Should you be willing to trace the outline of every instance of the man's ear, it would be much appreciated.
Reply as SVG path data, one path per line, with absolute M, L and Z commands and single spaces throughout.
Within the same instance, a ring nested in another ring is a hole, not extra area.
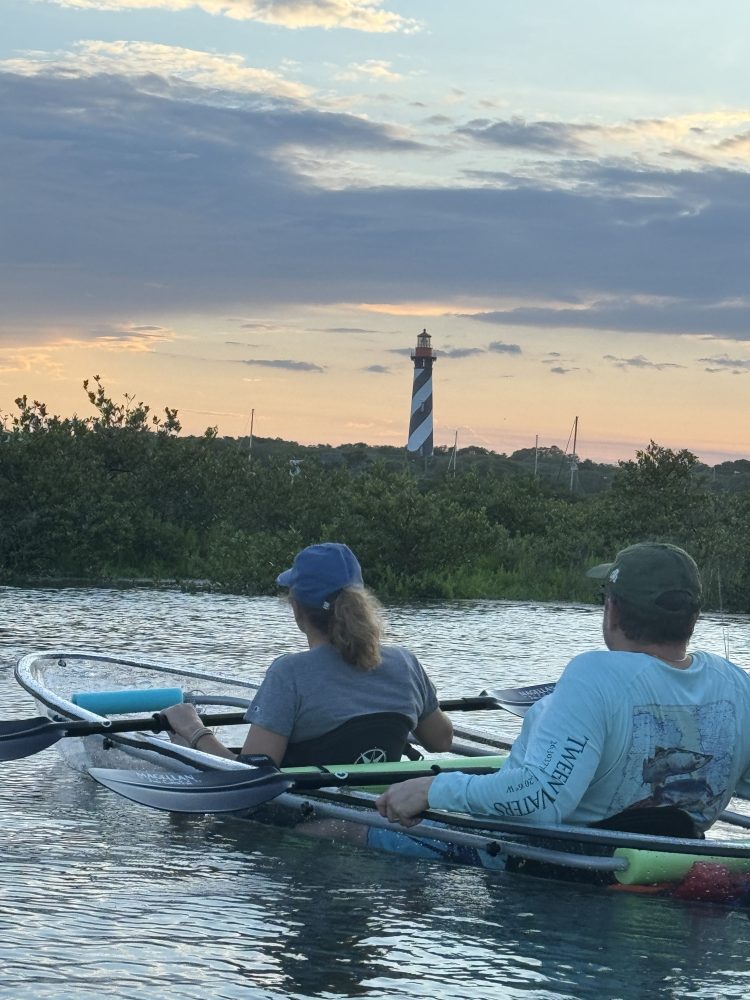
M 619 610 L 617 604 L 610 597 L 606 597 L 605 602 L 605 609 L 608 617 L 609 628 L 619 628 Z

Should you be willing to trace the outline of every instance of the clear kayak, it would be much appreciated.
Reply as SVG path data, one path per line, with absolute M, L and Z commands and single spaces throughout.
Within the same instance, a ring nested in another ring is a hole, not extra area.
M 373 805 L 378 790 L 395 781 L 454 768 L 478 773 L 502 767 L 506 755 L 496 750 L 508 742 L 462 730 L 465 742 L 454 746 L 454 753 L 398 762 L 281 769 L 247 765 L 174 744 L 142 715 L 187 699 L 212 719 L 232 718 L 232 725 L 216 727 L 217 736 L 228 746 L 242 746 L 247 726 L 238 724 L 258 685 L 244 680 L 182 665 L 156 664 L 97 652 L 52 650 L 25 655 L 17 664 L 15 677 L 36 703 L 40 716 L 32 719 L 0 725 L 0 740 L 30 748 L 16 757 L 55 744 L 68 763 L 129 798 L 159 808 L 180 811 L 222 811 L 247 820 L 293 827 L 300 832 L 349 840 L 401 854 L 534 877 L 592 883 L 613 891 L 626 891 L 744 907 L 750 906 L 750 839 L 737 839 L 730 826 L 750 827 L 750 821 L 739 813 L 726 813 L 709 840 L 691 840 L 560 825 L 540 827 L 517 822 L 433 812 L 415 828 L 405 830 L 379 816 Z M 366 830 L 355 839 L 346 830 Z M 234 713 L 213 715 L 230 707 Z

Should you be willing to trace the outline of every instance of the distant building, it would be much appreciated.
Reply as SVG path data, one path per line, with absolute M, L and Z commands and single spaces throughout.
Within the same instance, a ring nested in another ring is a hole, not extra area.
M 437 354 L 431 347 L 431 337 L 424 328 L 422 333 L 418 335 L 416 347 L 410 354 L 414 364 L 414 371 L 411 406 L 411 411 L 407 447 L 407 452 L 412 455 L 428 458 L 433 456 L 433 410 L 432 387 L 432 368 Z

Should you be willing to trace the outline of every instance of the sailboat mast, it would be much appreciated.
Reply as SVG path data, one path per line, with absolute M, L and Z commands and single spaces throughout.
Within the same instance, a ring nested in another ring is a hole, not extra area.
M 573 431 L 573 445 L 570 460 L 570 492 L 573 493 L 575 488 L 575 480 L 577 472 L 578 462 L 578 457 L 576 451 L 577 443 L 578 417 L 577 415 L 574 420 Z
M 250 465 L 252 461 L 253 438 L 254 416 L 254 408 L 251 409 L 250 428 L 250 433 L 248 455 L 248 459 Z

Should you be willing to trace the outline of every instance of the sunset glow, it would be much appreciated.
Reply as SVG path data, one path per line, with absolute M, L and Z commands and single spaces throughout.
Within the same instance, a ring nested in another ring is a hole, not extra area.
M 565 447 L 574 417 L 579 417 L 578 453 L 598 461 L 628 458 L 650 441 L 691 450 L 710 463 L 747 456 L 750 302 L 747 292 L 750 134 L 746 81 L 750 11 L 740 0 L 725 2 L 721 18 L 698 2 L 632 3 L 618 12 L 589 0 L 569 8 L 549 0 L 529 6 L 474 0 L 462 5 L 426 0 L 221 0 L 5 0 L 0 45 L 3 164 L 0 282 L 0 410 L 7 415 L 23 392 L 62 414 L 89 412 L 81 381 L 98 373 L 111 395 L 133 394 L 157 409 L 177 407 L 186 433 L 248 434 L 251 411 L 256 435 L 316 443 L 406 444 L 412 375 L 409 351 L 424 326 L 438 355 L 434 373 L 435 445 L 477 445 L 506 453 L 538 443 Z M 679 52 L 661 44 L 677 20 L 682 25 Z

